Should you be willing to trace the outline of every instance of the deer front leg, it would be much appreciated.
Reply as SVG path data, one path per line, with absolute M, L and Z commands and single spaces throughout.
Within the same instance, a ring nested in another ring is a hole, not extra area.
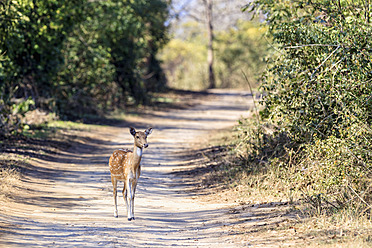
M 134 213 L 134 201 L 136 188 L 137 184 L 137 180 L 134 179 L 132 183 L 132 199 L 131 197 L 132 205 L 131 213 L 132 215 L 132 219 L 135 220 Z
M 118 217 L 117 202 L 117 180 L 113 178 L 110 179 L 112 179 L 113 189 L 114 205 L 114 217 L 116 218 Z
M 125 181 L 124 183 L 123 191 L 122 194 L 123 192 L 123 197 L 125 202 L 127 211 L 128 211 L 128 206 L 129 208 L 128 203 L 127 194 L 128 196 L 127 191 L 128 193 Z
M 128 205 L 129 205 L 127 209 L 128 213 L 128 221 L 134 220 L 134 190 L 133 179 L 128 179 L 127 182 L 127 197 Z
M 127 179 L 126 183 L 127 185 L 127 195 L 126 200 L 128 205 L 127 206 L 127 213 L 128 221 L 131 221 L 132 219 L 131 213 L 132 203 L 131 199 L 132 197 L 132 186 L 130 180 L 131 179 Z

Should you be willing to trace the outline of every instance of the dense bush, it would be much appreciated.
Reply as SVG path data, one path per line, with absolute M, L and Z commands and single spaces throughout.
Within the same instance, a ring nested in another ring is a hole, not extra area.
M 148 101 L 148 91 L 160 90 L 164 88 L 166 83 L 155 56 L 158 50 L 167 40 L 166 30 L 164 23 L 167 17 L 167 4 L 162 1 L 135 1 L 97 1 L 89 3 L 86 13 L 86 19 L 74 28 L 72 35 L 68 39 L 64 48 L 66 70 L 61 71 L 59 79 L 62 83 L 67 81 L 66 87 L 61 88 L 61 96 L 58 100 L 58 107 L 71 115 L 71 107 L 77 115 L 88 112 L 110 109 L 128 103 L 140 104 Z M 96 104 L 92 105 L 93 100 Z
M 54 92 L 56 75 L 62 68 L 63 55 L 61 51 L 65 40 L 74 23 L 78 23 L 81 19 L 81 14 L 84 9 L 83 1 L 11 1 L 5 0 L 0 5 L 0 52 L 1 56 L 0 63 L 0 122 L 0 135 L 5 135 L 16 132 L 22 125 L 19 115 L 14 113 L 14 109 L 18 109 L 17 105 L 19 106 L 30 105 L 27 99 L 31 98 L 36 105 L 42 107 L 49 108 L 49 104 L 48 99 L 54 96 Z
M 259 10 L 264 12 L 269 35 L 273 39 L 277 54 L 271 58 L 266 72 L 263 77 L 262 91 L 265 95 L 262 102 L 264 106 L 261 112 L 261 126 L 255 133 L 245 132 L 253 136 L 248 138 L 245 146 L 250 154 L 256 154 L 253 158 L 257 160 L 265 158 L 287 185 L 287 189 L 296 190 L 303 193 L 308 201 L 320 208 L 324 202 L 332 208 L 338 209 L 348 206 L 357 206 L 365 210 L 372 202 L 372 185 L 370 179 L 372 175 L 372 146 L 371 142 L 372 134 L 371 124 L 372 116 L 372 46 L 371 42 L 372 28 L 370 21 L 370 13 L 371 5 L 361 1 L 332 1 L 328 0 L 308 1 L 288 1 L 256 0 L 246 7 L 253 11 Z M 275 142 L 275 146 L 266 145 L 257 147 L 257 143 L 263 144 Z M 262 156 L 267 153 L 271 156 Z
M 163 0 L 147 1 L 143 0 L 137 1 L 120 0 L 100 1 L 33 0 L 21 1 L 6 0 L 0 3 L 0 79 L 1 101 L 0 114 L 1 126 L 9 126 L 7 115 L 11 112 L 11 107 L 14 103 L 31 98 L 35 103 L 35 107 L 43 108 L 65 117 L 78 117 L 86 114 L 97 113 L 130 103 L 139 104 L 148 102 L 148 91 L 160 90 L 165 87 L 165 78 L 160 68 L 156 55 L 158 51 L 167 41 L 167 29 L 165 22 L 168 16 L 168 2 Z M 9 132 L 2 128 L 1 133 Z

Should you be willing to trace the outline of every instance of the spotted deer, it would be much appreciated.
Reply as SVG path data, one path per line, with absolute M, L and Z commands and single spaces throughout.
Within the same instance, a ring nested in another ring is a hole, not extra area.
M 134 147 L 133 151 L 121 149 L 114 151 L 109 160 L 109 166 L 111 174 L 111 180 L 113 185 L 114 207 L 114 215 L 117 219 L 118 215 L 117 204 L 117 181 L 124 181 L 123 193 L 123 197 L 125 201 L 127 210 L 127 216 L 129 221 L 134 220 L 134 200 L 135 192 L 138 180 L 140 176 L 141 171 L 141 167 L 140 163 L 142 158 L 143 148 L 148 148 L 147 138 L 152 132 L 152 128 L 147 128 L 144 132 L 136 131 L 134 127 L 130 127 L 130 132 L 134 138 Z

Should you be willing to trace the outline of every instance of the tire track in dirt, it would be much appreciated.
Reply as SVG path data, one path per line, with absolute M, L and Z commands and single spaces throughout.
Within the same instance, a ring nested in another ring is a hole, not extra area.
M 118 194 L 118 202 L 119 218 L 113 218 L 113 205 L 112 188 L 107 161 L 113 150 L 117 148 L 133 148 L 132 138 L 127 127 L 100 127 L 84 134 L 86 138 L 79 144 L 49 160 L 33 159 L 32 163 L 39 169 L 24 179 L 18 193 L 19 200 L 1 206 L 0 221 L 0 246 L 9 247 L 163 247 L 171 246 L 192 247 L 240 247 L 245 245 L 236 243 L 223 230 L 227 209 L 232 205 L 211 202 L 199 203 L 188 190 L 190 182 L 170 173 L 186 163 L 175 154 L 189 148 L 193 143 L 205 141 L 210 132 L 232 126 L 241 115 L 247 115 L 247 111 L 251 106 L 250 98 L 247 92 L 215 90 L 209 93 L 213 96 L 203 99 L 197 106 L 184 110 L 156 111 L 129 120 L 136 129 L 143 129 L 152 125 L 154 132 L 148 137 L 149 147 L 145 150 L 142 160 L 142 174 L 138 184 L 135 202 L 135 211 L 136 221 L 127 222 L 125 206 L 121 193 Z M 44 171 L 49 171 L 47 177 Z M 122 182 L 118 190 L 122 189 Z

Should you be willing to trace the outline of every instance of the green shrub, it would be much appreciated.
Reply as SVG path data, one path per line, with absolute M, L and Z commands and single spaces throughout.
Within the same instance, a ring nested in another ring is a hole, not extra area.
M 360 213 L 370 213 L 372 186 L 371 176 L 372 166 L 371 122 L 372 118 L 372 27 L 370 21 L 370 10 L 372 5 L 359 2 L 319 0 L 317 1 L 255 0 L 246 8 L 259 9 L 265 13 L 270 36 L 278 53 L 270 58 L 267 70 L 262 78 L 263 82 L 261 88 L 264 94 L 262 102 L 261 123 L 257 123 L 254 133 L 248 131 L 246 126 L 241 127 L 246 134 L 246 142 L 244 146 L 249 148 L 244 156 L 252 162 L 264 160 L 265 168 L 275 172 L 274 177 L 281 180 L 289 196 L 293 193 L 303 196 L 318 212 L 328 209 L 337 210 L 349 207 Z

